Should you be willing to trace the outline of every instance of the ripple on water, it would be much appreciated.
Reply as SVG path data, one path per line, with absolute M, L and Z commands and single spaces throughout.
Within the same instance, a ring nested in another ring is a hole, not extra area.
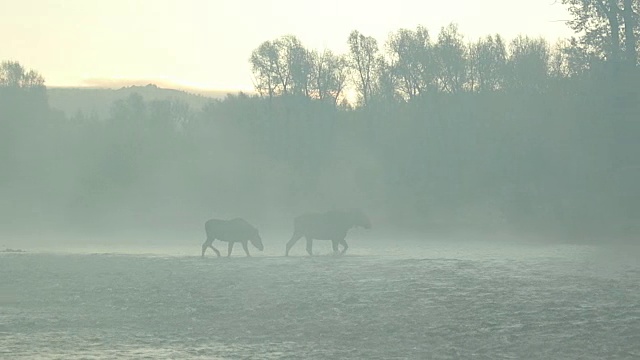
M 0 298 L 0 358 L 30 359 L 153 358 L 443 358 L 530 358 L 599 359 L 632 358 L 640 354 L 640 289 L 637 264 L 631 261 L 614 266 L 593 255 L 593 249 L 527 247 L 519 254 L 509 247 L 501 257 L 497 248 L 478 250 L 430 245 L 410 256 L 354 254 L 357 256 L 281 257 L 272 256 L 224 259 L 177 256 L 98 254 L 24 254 L 3 257 L 0 266 L 2 294 Z

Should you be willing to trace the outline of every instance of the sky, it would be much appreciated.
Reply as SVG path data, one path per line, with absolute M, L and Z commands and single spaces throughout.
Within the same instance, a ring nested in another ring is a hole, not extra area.
M 211 90 L 240 90 L 249 91 L 253 88 L 248 60 L 252 51 L 263 42 L 288 34 L 296 35 L 309 49 L 329 49 L 339 53 L 346 53 L 348 36 L 352 29 L 376 38 L 381 45 L 390 33 L 402 28 L 414 28 L 418 25 L 424 25 L 435 39 L 441 27 L 455 22 L 467 40 L 474 40 L 481 36 L 498 33 L 509 40 L 518 35 L 543 36 L 552 42 L 573 35 L 563 20 L 570 19 L 566 9 L 558 0 L 460 0 L 456 1 L 416 0 L 373 1 L 369 0 L 116 0 L 103 1 L 83 0 L 0 0 L 0 61 L 13 60 L 43 75 L 48 86 L 115 86 L 124 82 L 154 83 L 161 87 L 174 85 Z

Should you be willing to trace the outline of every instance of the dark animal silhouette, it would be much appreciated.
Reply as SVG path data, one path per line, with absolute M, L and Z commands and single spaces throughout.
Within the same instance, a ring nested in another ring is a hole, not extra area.
M 290 250 L 299 239 L 304 236 L 306 239 L 306 249 L 309 255 L 312 256 L 312 244 L 314 239 L 323 240 L 331 240 L 334 253 L 338 253 L 338 245 L 341 244 L 343 248 L 340 254 L 344 254 L 348 248 L 345 238 L 349 229 L 358 226 L 363 227 L 367 229 L 371 228 L 371 223 L 367 216 L 360 210 L 351 210 L 343 211 L 334 210 L 323 213 L 309 213 L 298 216 L 294 220 L 294 232 L 292 237 L 286 245 L 286 252 L 285 256 L 288 256 Z
M 220 253 L 216 248 L 212 246 L 212 242 L 217 239 L 221 241 L 228 242 L 228 256 L 230 256 L 235 242 L 241 242 L 246 255 L 250 257 L 248 246 L 249 241 L 258 249 L 262 251 L 264 247 L 258 230 L 241 217 L 230 220 L 209 219 L 205 224 L 205 229 L 207 237 L 206 241 L 202 244 L 202 258 L 207 248 L 210 246 L 219 258 Z

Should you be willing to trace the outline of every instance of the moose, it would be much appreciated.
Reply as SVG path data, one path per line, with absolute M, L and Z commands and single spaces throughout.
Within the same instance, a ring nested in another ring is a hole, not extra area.
M 264 247 L 258 230 L 241 217 L 229 220 L 211 219 L 205 222 L 205 229 L 207 238 L 202 247 L 202 257 L 204 257 L 206 251 L 209 246 L 220 258 L 220 253 L 216 248 L 212 246 L 213 241 L 217 239 L 224 242 L 228 242 L 228 256 L 230 256 L 235 242 L 241 242 L 247 257 L 251 257 L 248 247 L 248 241 L 259 250 L 263 251 Z
M 358 226 L 367 229 L 371 229 L 371 224 L 369 219 L 364 212 L 358 209 L 352 209 L 350 210 L 333 210 L 322 213 L 308 213 L 300 215 L 294 219 L 294 232 L 291 238 L 287 243 L 285 256 L 288 256 L 290 250 L 300 238 L 304 236 L 306 240 L 306 250 L 309 255 L 313 257 L 312 250 L 313 240 L 331 240 L 334 254 L 338 254 L 340 244 L 343 248 L 339 254 L 343 254 L 348 250 L 348 245 L 345 239 L 348 231 L 352 228 Z

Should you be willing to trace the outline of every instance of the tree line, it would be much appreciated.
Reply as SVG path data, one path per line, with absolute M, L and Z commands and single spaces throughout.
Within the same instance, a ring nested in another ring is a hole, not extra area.
M 58 112 L 48 105 L 43 77 L 15 62 L 4 62 L 0 68 L 0 166 L 1 216 L 16 230 L 32 224 L 106 231 L 116 226 L 201 227 L 201 220 L 213 214 L 269 220 L 275 214 L 291 215 L 303 211 L 352 206 L 364 208 L 384 224 L 419 230 L 471 229 L 492 231 L 504 229 L 549 234 L 626 237 L 637 233 L 640 213 L 639 110 L 638 31 L 639 1 L 564 0 L 574 18 L 570 23 L 577 36 L 550 44 L 546 39 L 521 36 L 508 40 L 496 33 L 468 43 L 454 23 L 433 34 L 424 26 L 393 31 L 383 43 L 354 29 L 346 38 L 350 50 L 345 54 L 307 48 L 294 34 L 260 43 L 248 57 L 257 95 L 230 95 L 196 110 L 177 100 L 147 101 L 137 94 L 115 102 L 106 119 Z

